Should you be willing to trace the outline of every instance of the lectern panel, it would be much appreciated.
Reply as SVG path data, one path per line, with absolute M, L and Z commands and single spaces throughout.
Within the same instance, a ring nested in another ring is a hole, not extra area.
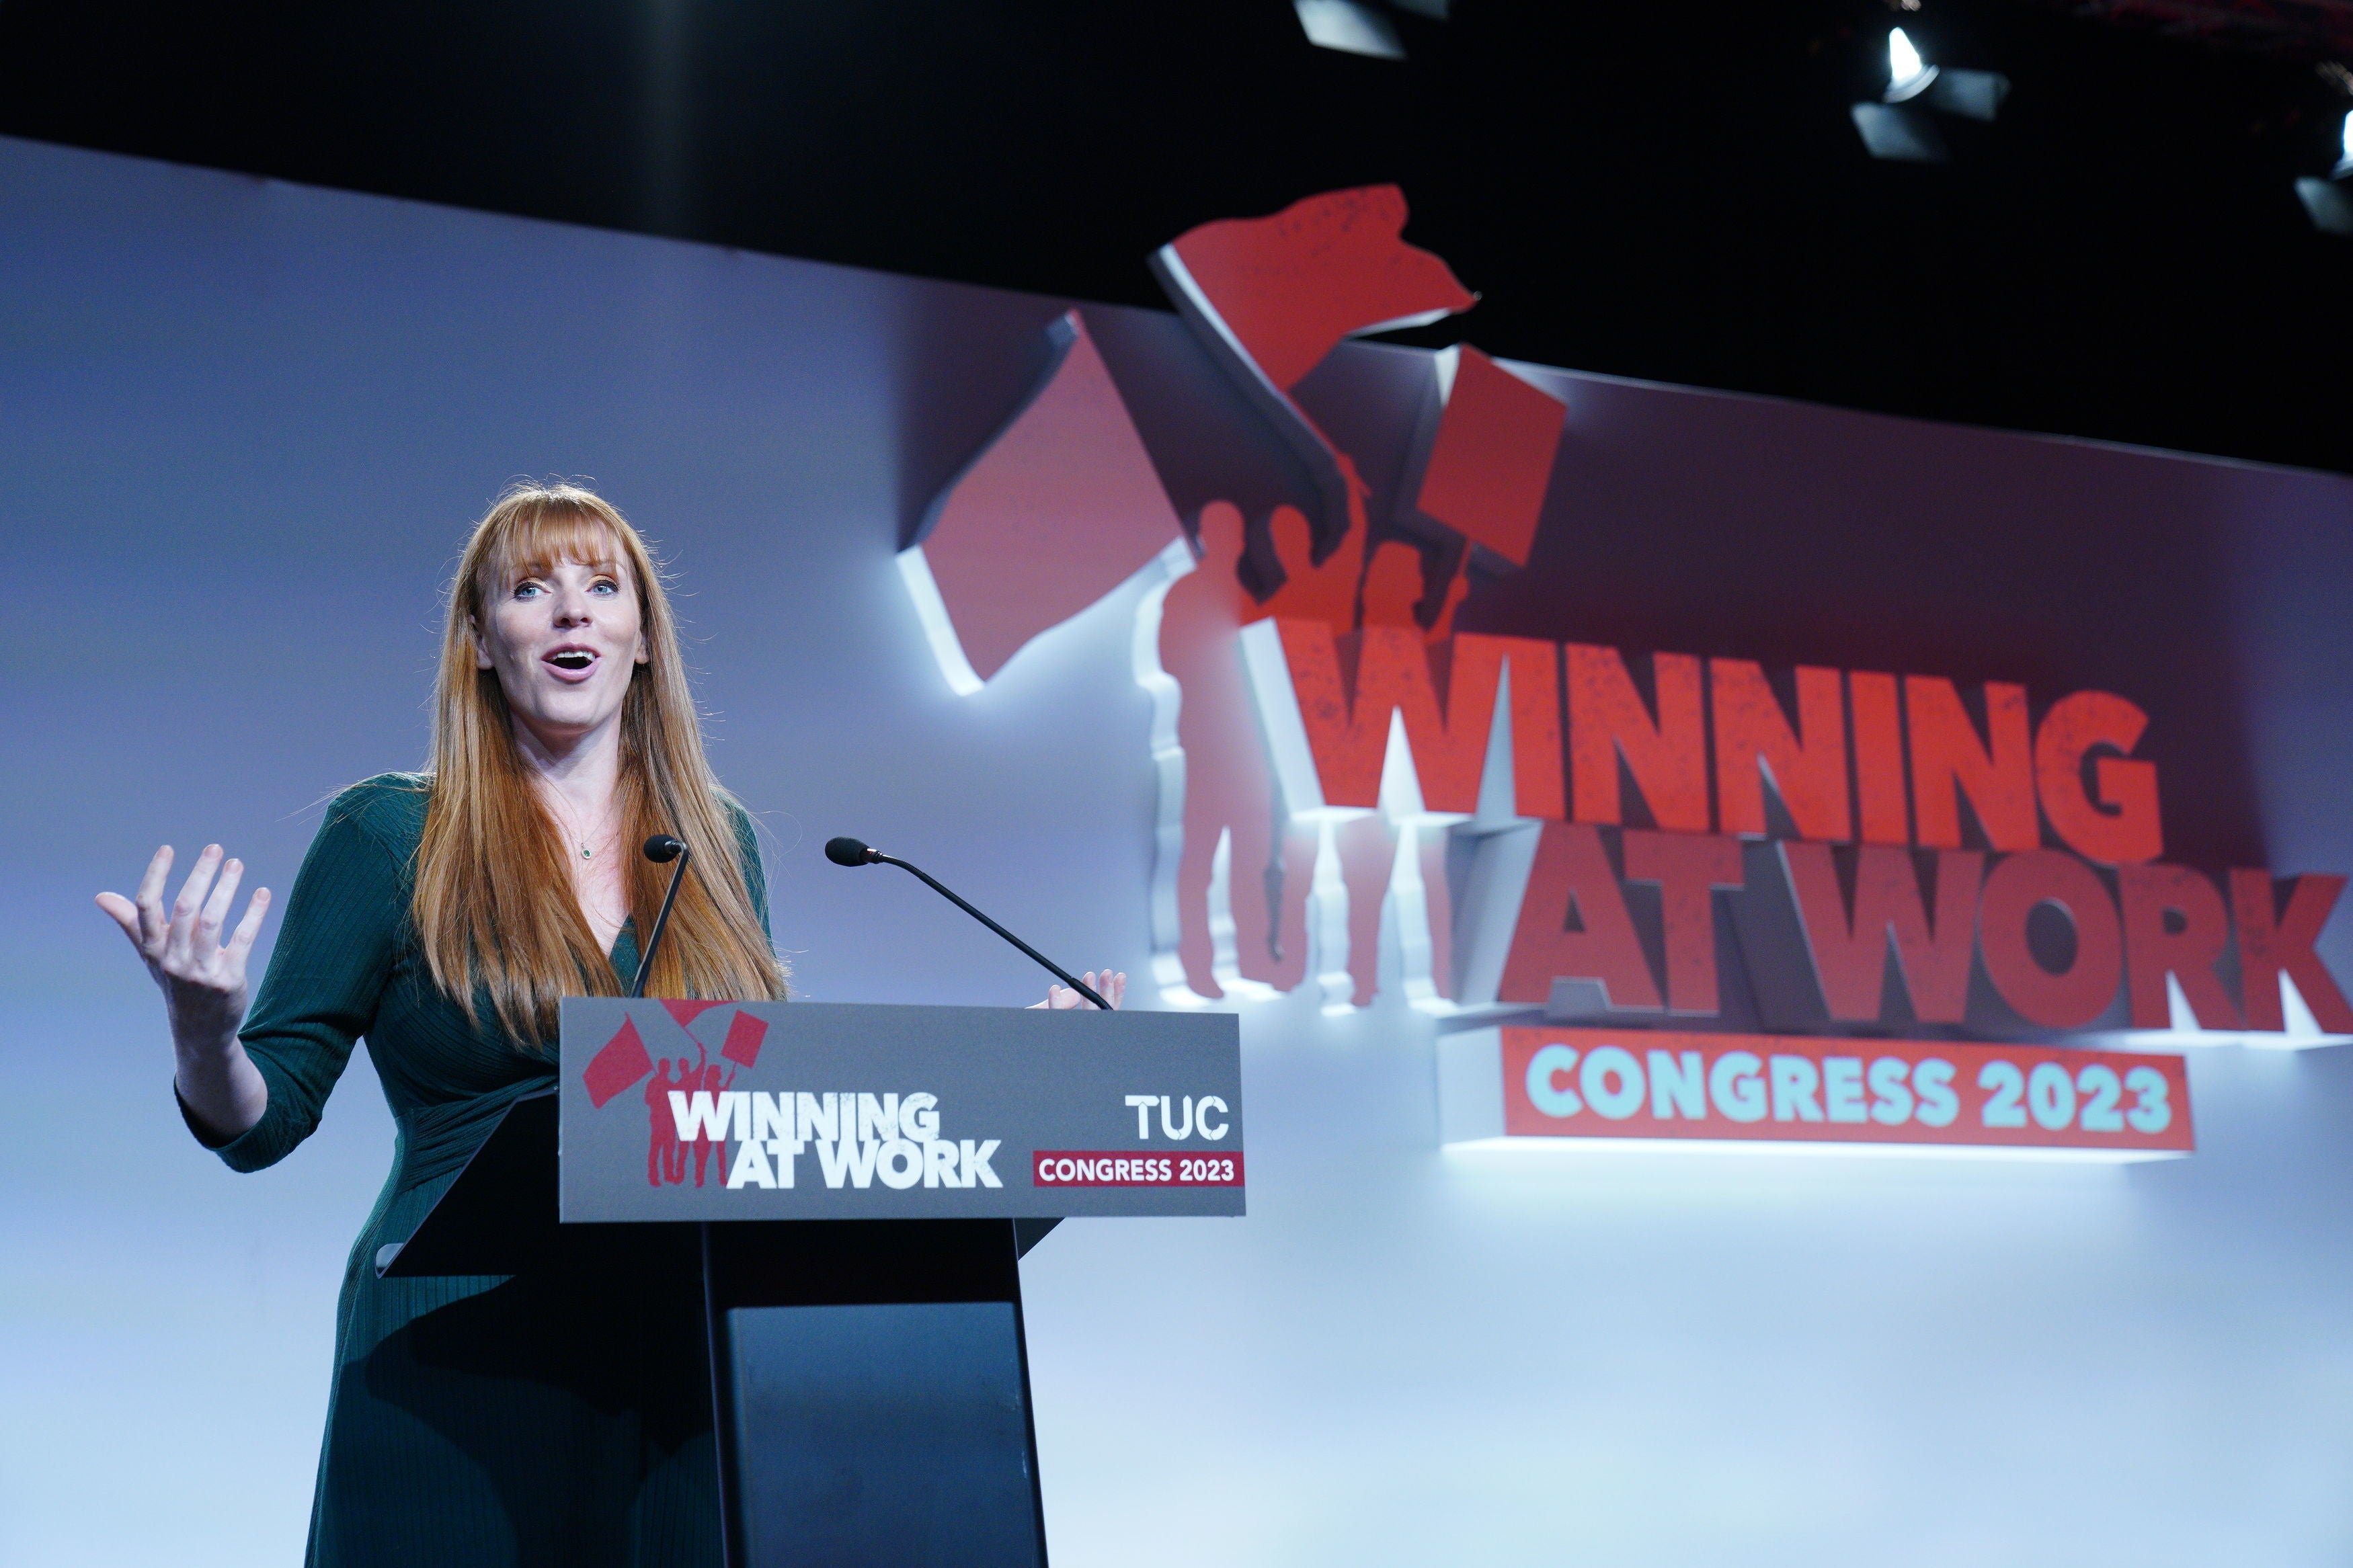
M 566 1222 L 1033 1218 L 1082 1215 L 1241 1215 L 1245 1206 L 1244 1128 L 1238 1023 L 1230 1015 L 574 998 L 563 1004 L 561 1216 Z
M 744 1562 L 755 1568 L 1038 1568 L 1043 1563 L 1016 1308 L 1010 1301 L 737 1308 L 728 1312 Z

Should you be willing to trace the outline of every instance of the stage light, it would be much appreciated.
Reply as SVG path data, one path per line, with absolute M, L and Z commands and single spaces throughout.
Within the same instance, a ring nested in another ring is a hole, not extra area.
M 2306 176 L 2295 180 L 2295 192 L 2315 228 L 2324 233 L 2353 237 L 2353 205 L 2338 184 L 2329 180 Z
M 1349 0 L 1293 0 L 1295 13 L 1309 41 L 1318 47 L 1377 58 L 1404 59 L 1404 51 L 1392 24 L 1374 7 Z
M 1928 163 L 1943 163 L 1950 156 L 1931 111 L 1986 121 L 1993 121 L 2010 86 L 2007 77 L 1996 72 L 1946 68 L 1928 62 L 1904 27 L 1892 27 L 1887 37 L 1888 84 L 1879 101 L 1853 103 L 1851 114 L 1870 156 L 1884 160 Z
M 2348 111 L 2340 131 L 2339 157 L 2329 178 L 2300 177 L 2295 183 L 2295 193 L 2316 230 L 2341 237 L 2353 237 L 2353 183 L 2348 176 L 2353 176 L 2353 111 Z
M 1938 68 L 1926 64 L 1903 27 L 1891 28 L 1888 39 L 1890 82 L 1883 100 L 1890 104 L 1906 101 L 1926 90 L 1937 79 Z
M 1931 117 L 1926 110 L 1912 105 L 1892 105 L 1876 102 L 1858 102 L 1851 106 L 1851 114 L 1870 156 L 1883 160 L 1926 163 L 1946 163 L 1949 155 Z
M 1891 28 L 1886 46 L 1889 81 L 1880 102 L 1856 102 L 1850 112 L 1870 156 L 1880 160 L 1921 163 L 1944 163 L 1950 155 L 1926 106 L 1911 103 L 1935 83 L 1940 74 L 1938 68 L 1926 61 L 1904 27 Z

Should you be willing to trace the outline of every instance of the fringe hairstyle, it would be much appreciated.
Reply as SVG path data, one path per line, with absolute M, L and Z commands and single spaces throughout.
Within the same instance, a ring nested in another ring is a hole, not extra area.
M 567 994 L 620 995 L 623 986 L 573 896 L 570 863 L 555 821 L 537 795 L 513 734 L 512 714 L 496 671 L 477 669 L 475 627 L 488 625 L 487 608 L 520 576 L 565 560 L 622 565 L 638 595 L 648 663 L 634 666 L 620 717 L 619 840 L 628 868 L 628 907 L 641 938 L 656 914 L 669 873 L 634 851 L 649 835 L 670 832 L 691 847 L 692 858 L 645 992 L 665 997 L 774 999 L 786 995 L 786 973 L 766 939 L 742 872 L 730 798 L 711 773 L 661 574 L 642 539 L 614 507 L 588 489 L 566 483 L 511 485 L 474 529 L 450 587 L 436 690 L 429 805 L 416 865 L 412 914 L 433 979 L 479 1024 L 479 998 L 485 994 L 499 1024 L 528 1052 L 543 1055 L 556 1037 L 559 999 Z

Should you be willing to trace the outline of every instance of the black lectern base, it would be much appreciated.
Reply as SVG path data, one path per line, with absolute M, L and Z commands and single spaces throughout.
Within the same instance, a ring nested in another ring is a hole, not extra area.
M 376 1266 L 384 1275 L 556 1273 L 594 1290 L 596 1279 L 692 1268 L 700 1252 L 727 1563 L 735 1568 L 1044 1568 L 1044 1533 L 1024 1347 L 1018 1260 L 1056 1221 L 987 1220 L 738 1222 L 695 1225 L 558 1225 L 555 1101 L 552 1091 L 517 1100 L 406 1244 L 382 1249 Z
M 736 1308 L 726 1313 L 732 1447 L 758 1460 L 741 1465 L 733 1505 L 740 1561 L 757 1565 L 926 1564 L 1033 1568 L 1043 1561 L 1016 1306 L 1007 1301 Z
M 744 1568 L 1041 1568 L 1045 1552 L 1012 1223 L 1006 1220 L 740 1223 L 703 1226 L 717 1425 L 725 1489 L 730 1563 Z

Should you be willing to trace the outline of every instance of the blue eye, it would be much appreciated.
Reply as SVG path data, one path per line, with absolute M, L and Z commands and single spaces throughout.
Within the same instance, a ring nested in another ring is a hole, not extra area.
M 544 591 L 543 585 L 536 582 L 527 581 L 517 585 L 513 592 L 513 597 L 517 599 L 524 599 L 535 597 Z
M 619 590 L 618 584 L 611 580 L 600 578 L 591 585 L 589 592 L 593 594 L 600 594 L 607 595 L 617 594 Z

